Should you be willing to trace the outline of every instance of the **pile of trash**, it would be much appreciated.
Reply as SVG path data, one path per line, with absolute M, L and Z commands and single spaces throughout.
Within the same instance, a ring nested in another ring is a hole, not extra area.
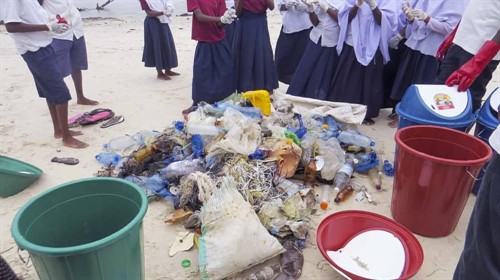
M 356 125 L 364 116 L 363 107 L 336 108 L 314 104 L 314 110 L 299 108 L 298 102 L 274 94 L 272 104 L 268 93 L 263 91 L 235 94 L 222 102 L 211 104 L 202 103 L 181 121 L 176 121 L 162 132 L 154 131 L 143 131 L 115 138 L 103 146 L 104 151 L 95 157 L 104 167 L 95 175 L 124 178 L 137 184 L 145 191 L 150 201 L 160 200 L 169 202 L 177 209 L 167 223 L 183 222 L 186 229 L 197 233 L 183 234 L 182 238 L 194 238 L 198 245 L 200 274 L 203 279 L 219 279 L 233 275 L 282 253 L 281 269 L 277 270 L 267 267 L 269 271 L 251 275 L 250 279 L 268 279 L 281 273 L 278 279 L 294 279 L 300 276 L 303 260 L 301 251 L 305 246 L 311 227 L 310 216 L 317 211 L 318 205 L 324 210 L 330 207 L 330 197 L 338 204 L 357 192 L 356 200 L 374 202 L 367 188 L 351 180 L 354 171 L 367 174 L 372 180 L 375 189 L 381 189 L 381 169 L 390 172 L 390 163 L 384 169 L 376 153 L 374 141 L 356 130 Z M 250 235 L 253 242 L 247 242 Z M 267 278 L 266 273 L 273 275 Z

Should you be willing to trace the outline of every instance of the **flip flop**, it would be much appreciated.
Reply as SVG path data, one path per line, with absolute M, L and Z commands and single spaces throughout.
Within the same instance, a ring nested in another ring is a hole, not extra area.
M 84 119 L 85 115 L 84 113 L 80 113 L 68 119 L 68 126 L 71 127 L 75 127 L 79 126 L 79 122 Z
M 62 163 L 68 165 L 75 165 L 79 163 L 79 160 L 75 158 L 69 157 L 64 157 L 58 158 L 60 157 L 55 157 L 53 158 L 52 158 L 51 162 Z
M 85 118 L 79 122 L 81 126 L 85 125 L 88 125 L 97 123 L 111 118 L 114 116 L 114 112 L 112 110 L 99 108 L 92 111 L 86 114 Z
M 124 116 L 120 115 L 113 117 L 101 124 L 100 128 L 106 128 L 120 123 L 124 121 Z

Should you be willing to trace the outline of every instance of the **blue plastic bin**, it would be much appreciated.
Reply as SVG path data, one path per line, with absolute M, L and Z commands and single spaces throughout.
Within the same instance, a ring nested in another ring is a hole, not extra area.
M 498 108 L 500 101 L 500 91 L 498 86 L 490 95 L 481 108 L 477 112 L 477 120 L 474 135 L 489 145 L 489 139 L 494 130 L 498 127 L 499 123 L 498 118 Z M 487 167 L 488 161 L 483 168 L 478 176 L 479 181 L 478 179 L 475 183 L 472 192 L 477 195 L 484 175 L 484 171 Z
M 472 111 L 472 100 L 469 92 L 458 92 L 455 87 L 449 87 L 445 85 L 411 85 L 406 91 L 402 101 L 396 107 L 396 111 L 399 116 L 399 129 L 409 126 L 418 125 L 431 125 L 440 126 L 465 131 L 469 128 L 474 121 L 474 115 Z

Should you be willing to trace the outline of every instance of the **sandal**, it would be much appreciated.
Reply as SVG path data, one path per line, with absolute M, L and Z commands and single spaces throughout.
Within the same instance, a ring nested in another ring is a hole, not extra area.
M 373 126 L 375 123 L 376 122 L 372 119 L 368 118 L 366 119 L 364 119 L 362 123 L 364 125 L 369 126 Z
M 60 157 L 55 157 L 53 158 L 52 158 L 51 162 L 62 163 L 68 165 L 75 165 L 79 163 L 79 160 L 75 158 L 69 157 L 64 157 L 58 158 Z
M 113 117 L 101 124 L 100 128 L 106 128 L 120 123 L 124 121 L 124 116 L 120 115 Z
M 108 109 L 99 108 L 84 114 L 86 115 L 84 119 L 79 122 L 80 125 L 88 125 L 97 123 L 111 118 L 114 116 L 114 112 L 112 110 Z

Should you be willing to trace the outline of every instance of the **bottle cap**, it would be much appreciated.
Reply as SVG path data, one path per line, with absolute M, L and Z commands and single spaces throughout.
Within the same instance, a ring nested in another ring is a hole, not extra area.
M 328 203 L 324 201 L 320 203 L 320 207 L 322 210 L 326 210 L 328 207 Z
M 190 260 L 188 259 L 184 259 L 181 264 L 182 264 L 182 267 L 186 268 L 190 266 L 191 264 Z

